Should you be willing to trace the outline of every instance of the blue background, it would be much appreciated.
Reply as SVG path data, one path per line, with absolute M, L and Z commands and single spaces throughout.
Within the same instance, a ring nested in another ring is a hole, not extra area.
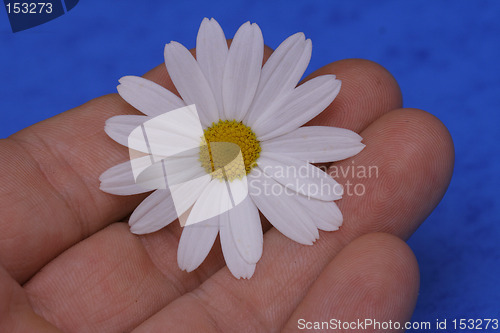
M 500 52 L 500 1 L 290 1 L 133 1 L 98 1 L 82 0 L 74 9 L 61 17 L 40 26 L 14 34 L 10 29 L 5 9 L 0 9 L 0 137 L 5 137 L 22 128 L 81 104 L 97 96 L 114 92 L 119 77 L 130 74 L 140 75 L 162 62 L 164 44 L 175 39 L 190 48 L 195 46 L 196 33 L 203 17 L 216 17 L 228 36 L 232 36 L 239 25 L 248 20 L 258 23 L 264 33 L 266 43 L 274 48 L 291 33 L 303 31 L 314 43 L 312 61 L 307 73 L 332 61 L 345 58 L 366 58 L 381 63 L 397 78 L 403 92 L 405 106 L 425 109 L 440 118 L 450 130 L 456 146 L 456 163 L 453 180 L 443 201 L 409 242 L 419 261 L 421 272 L 421 291 L 413 320 L 433 321 L 437 318 L 500 318 L 500 218 L 497 191 L 500 186 L 498 171 L 499 160 Z

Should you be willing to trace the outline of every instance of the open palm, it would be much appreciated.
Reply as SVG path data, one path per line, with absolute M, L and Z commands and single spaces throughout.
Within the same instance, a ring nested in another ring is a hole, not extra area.
M 105 120 L 115 115 L 140 113 L 115 94 L 101 97 L 24 130 L 0 142 L 0 264 L 0 332 L 37 331 L 123 332 L 135 329 L 139 332 L 185 331 L 226 332 L 296 330 L 315 321 L 373 319 L 380 321 L 409 321 L 417 297 L 419 278 L 418 267 L 412 252 L 402 240 L 408 238 L 442 198 L 451 177 L 454 156 L 451 138 L 439 120 L 424 111 L 401 108 L 402 101 L 399 87 L 391 75 L 377 64 L 364 60 L 343 60 L 325 66 L 311 75 L 336 74 L 343 83 L 340 93 L 333 103 L 309 124 L 349 128 L 361 134 L 367 147 L 356 157 L 334 164 L 338 167 L 377 166 L 378 177 L 352 178 L 352 173 L 335 175 L 340 184 L 362 184 L 363 195 L 346 195 L 338 203 L 344 215 L 344 224 L 338 232 L 320 232 L 320 239 L 312 246 L 304 246 L 291 241 L 264 222 L 264 253 L 251 280 L 236 280 L 225 266 L 220 248 L 217 244 L 200 268 L 190 274 L 179 270 L 175 259 L 181 228 L 177 222 L 153 234 L 138 236 L 131 234 L 126 223 L 122 223 L 145 196 L 119 197 L 100 192 L 98 176 L 105 170 L 128 159 L 128 150 L 108 138 L 103 130 Z M 164 66 L 159 66 L 144 76 L 176 92 Z

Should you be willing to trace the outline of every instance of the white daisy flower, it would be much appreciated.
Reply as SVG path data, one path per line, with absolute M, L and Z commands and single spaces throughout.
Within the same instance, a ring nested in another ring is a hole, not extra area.
M 148 176 L 148 170 L 164 165 L 156 163 L 144 172 L 146 180 L 140 184 L 133 171 L 133 164 L 149 166 L 149 157 L 144 155 L 113 167 L 101 175 L 101 190 L 118 195 L 129 195 L 148 192 L 156 188 L 135 210 L 129 220 L 131 232 L 138 234 L 152 233 L 164 227 L 182 215 L 189 220 L 194 216 L 207 218 L 196 224 L 185 223 L 178 247 L 178 266 L 190 273 L 205 260 L 219 232 L 224 257 L 228 268 L 235 277 L 251 278 L 262 254 L 263 246 L 263 233 L 259 215 L 259 211 L 285 236 L 302 244 L 311 245 L 319 236 L 318 230 L 333 231 L 342 225 L 342 215 L 334 201 L 342 197 L 341 186 L 325 173 L 311 164 L 342 160 L 355 155 L 364 148 L 359 135 L 347 129 L 317 126 L 300 127 L 320 113 L 332 102 L 340 90 L 341 82 L 333 75 L 319 76 L 297 86 L 310 60 L 312 45 L 301 32 L 290 36 L 275 50 L 263 67 L 264 42 L 260 28 L 255 24 L 245 23 L 238 29 L 229 48 L 224 34 L 217 21 L 204 18 L 200 27 L 196 44 L 196 60 L 182 44 L 171 42 L 165 46 L 165 63 L 169 74 L 181 98 L 159 85 L 140 77 L 128 76 L 121 79 L 117 89 L 122 98 L 146 116 L 121 115 L 107 120 L 105 128 L 106 133 L 120 144 L 136 149 L 129 140 L 130 134 L 151 119 L 189 105 L 195 105 L 199 117 L 201 136 L 194 136 L 182 124 L 162 123 L 154 128 L 164 150 L 174 149 L 185 142 L 195 142 L 198 148 L 177 156 L 169 169 L 168 182 L 178 178 L 183 200 L 173 198 L 171 189 L 143 185 L 156 176 Z M 235 144 L 242 157 L 241 165 L 231 165 L 227 159 L 220 164 L 216 153 L 227 154 L 215 148 L 220 141 Z M 227 192 L 241 194 L 236 203 L 228 196 Z

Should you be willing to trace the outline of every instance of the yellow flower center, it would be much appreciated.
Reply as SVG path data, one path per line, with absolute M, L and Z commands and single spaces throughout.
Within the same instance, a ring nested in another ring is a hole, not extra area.
M 208 174 L 215 178 L 230 180 L 239 179 L 248 174 L 255 165 L 261 150 L 260 144 L 251 128 L 235 120 L 219 120 L 219 123 L 212 123 L 212 126 L 205 130 L 200 145 L 200 156 L 199 160 L 202 166 Z

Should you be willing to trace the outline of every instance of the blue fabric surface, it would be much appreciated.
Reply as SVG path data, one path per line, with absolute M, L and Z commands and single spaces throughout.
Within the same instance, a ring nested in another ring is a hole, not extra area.
M 5 137 L 22 128 L 81 104 L 97 96 L 115 92 L 118 78 L 125 75 L 140 75 L 163 61 L 163 45 L 171 40 L 179 41 L 188 47 L 194 47 L 197 30 L 203 17 L 216 17 L 228 36 L 233 35 L 239 25 L 248 20 L 259 23 L 267 44 L 275 48 L 285 37 L 302 30 L 313 42 L 313 57 L 307 73 L 332 61 L 350 57 L 371 59 L 385 66 L 399 81 L 403 93 L 405 106 L 425 109 L 440 118 L 451 132 L 456 146 L 456 163 L 453 180 L 443 201 L 409 241 L 419 261 L 421 272 L 421 291 L 413 320 L 433 321 L 437 318 L 500 318 L 500 245 L 500 206 L 495 192 L 500 186 L 498 173 L 500 132 L 499 128 L 500 84 L 500 1 L 344 1 L 194 1 L 96 1 L 82 0 L 71 12 L 43 25 L 17 33 L 11 33 L 5 10 L 0 8 L 0 76 L 2 80 L 0 92 L 0 137 Z

